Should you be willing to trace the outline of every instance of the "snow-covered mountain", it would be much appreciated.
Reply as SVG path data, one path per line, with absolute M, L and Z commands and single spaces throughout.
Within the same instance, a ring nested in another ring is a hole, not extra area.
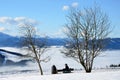
M 18 37 L 14 37 L 0 32 L 0 47 L 20 47 L 20 39 L 22 38 Z M 120 50 L 120 38 L 107 38 L 103 41 L 105 41 L 106 44 L 107 42 L 107 47 L 106 45 L 105 49 L 114 50 Z M 66 38 L 53 38 L 47 37 L 49 38 L 38 38 L 44 41 L 45 40 L 46 41 L 46 45 L 49 46 L 64 46 L 65 44 L 65 42 Z
M 106 39 L 105 40 L 105 41 L 107 45 L 105 48 L 105 49 L 114 50 L 120 50 L 120 38 L 108 38 Z
M 0 47 L 20 47 L 20 41 L 22 37 L 14 37 L 7 34 L 1 33 L 0 31 Z M 42 41 L 46 41 L 46 45 L 49 46 L 59 46 L 64 45 L 64 41 L 65 43 L 64 38 L 52 38 L 48 37 L 46 38 L 40 37 L 42 38 L 38 38 L 42 40 Z
M 20 38 L 11 36 L 7 34 L 2 33 L 1 31 L 0 33 L 0 47 L 18 47 L 19 46 L 19 42 Z

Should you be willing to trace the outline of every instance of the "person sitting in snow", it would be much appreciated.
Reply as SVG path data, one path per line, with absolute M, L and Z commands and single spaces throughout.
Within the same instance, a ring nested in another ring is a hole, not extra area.
M 65 63 L 65 68 L 63 69 L 63 73 L 70 73 L 71 71 L 68 65 L 66 64 Z
M 55 65 L 53 65 L 52 68 L 52 74 L 57 74 L 57 69 Z

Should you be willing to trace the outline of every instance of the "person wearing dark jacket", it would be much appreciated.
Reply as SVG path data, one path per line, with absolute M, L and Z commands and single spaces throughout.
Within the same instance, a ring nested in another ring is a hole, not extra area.
M 57 74 L 57 69 L 55 65 L 53 65 L 52 68 L 52 72 L 50 73 L 54 74 Z
M 70 73 L 71 71 L 68 65 L 66 64 L 65 63 L 65 68 L 63 69 L 63 73 Z

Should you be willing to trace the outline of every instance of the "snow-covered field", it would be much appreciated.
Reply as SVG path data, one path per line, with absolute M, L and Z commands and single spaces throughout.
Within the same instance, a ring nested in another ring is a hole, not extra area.
M 109 68 L 107 67 L 111 64 L 120 64 L 120 51 L 107 51 L 103 52 L 103 54 L 96 58 L 94 64 L 94 71 L 93 69 L 92 73 L 85 73 L 82 66 L 72 59 L 65 57 L 64 54 L 61 54 L 61 50 L 64 48 L 60 46 L 51 46 L 45 53 L 45 57 L 46 55 L 51 57 L 51 59 L 50 61 L 46 63 L 42 63 L 42 67 L 45 75 L 41 76 L 40 75 L 38 71 L 38 67 L 36 63 L 30 62 L 26 65 L 28 66 L 10 66 L 0 67 L 0 80 L 33 80 L 31 79 L 36 80 L 120 80 L 120 69 L 101 69 L 104 68 Z M 75 69 L 74 73 L 66 74 L 58 73 L 60 74 L 51 75 L 51 67 L 52 65 L 56 65 L 57 69 L 63 69 L 66 62 L 69 66 L 70 67 Z M 11 51 L 20 52 L 24 54 L 27 52 L 25 51 L 21 51 L 21 50 L 17 48 L 13 48 L 5 47 L 3 48 L 1 48 Z
M 3 76 L 3 78 L 1 75 L 0 80 L 120 80 L 120 69 L 119 71 L 115 71 L 105 72 L 101 72 L 87 73 L 82 73 L 78 72 L 80 73 L 76 73 L 62 74 L 49 75 L 45 75 L 41 76 L 39 74 L 35 74 L 31 73 L 27 74 L 16 74 L 7 76 Z

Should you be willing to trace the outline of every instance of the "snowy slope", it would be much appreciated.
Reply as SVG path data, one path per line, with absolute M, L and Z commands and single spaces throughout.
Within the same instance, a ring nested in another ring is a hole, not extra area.
M 72 59 L 70 58 L 65 57 L 64 54 L 61 53 L 61 49 L 62 51 L 64 47 L 60 46 L 53 46 L 49 48 L 48 48 L 46 52 L 45 51 L 45 55 L 43 55 L 43 57 L 46 56 L 50 56 L 51 60 L 50 61 L 46 63 L 42 63 L 42 67 L 44 72 L 44 74 L 51 74 L 51 66 L 53 65 L 57 65 L 55 66 L 59 69 L 63 69 L 64 68 L 64 64 L 66 63 L 70 66 L 69 67 L 79 70 L 84 68 L 78 63 Z M 120 64 L 120 52 L 119 50 L 117 51 L 106 51 L 101 53 L 104 53 L 95 59 L 93 68 L 106 68 L 106 66 L 109 66 L 111 64 Z M 36 63 L 31 61 L 32 62 L 27 62 L 27 65 L 23 66 L 25 65 L 21 66 L 14 66 L 16 67 L 12 66 L 13 67 L 9 66 L 6 66 L 4 70 L 4 67 L 2 67 L 0 68 L 0 72 L 12 71 L 27 70 L 33 70 L 38 71 L 38 67 Z M 22 50 L 18 48 L 3 47 L 2 49 L 5 49 L 10 51 L 21 52 L 22 54 L 26 54 L 28 52 L 23 50 Z M 18 58 L 18 59 L 15 57 L 16 58 L 10 57 L 7 59 L 12 60 L 15 62 L 18 62 L 20 60 L 21 62 L 21 58 Z M 27 58 L 25 59 L 25 58 L 22 60 L 28 60 Z M 10 67 L 10 71 L 9 69 Z
M 120 69 L 102 69 L 102 70 L 99 68 L 105 68 L 111 64 L 119 64 L 120 62 L 120 51 L 107 51 L 103 52 L 103 54 L 96 58 L 94 64 L 95 62 L 94 67 L 96 69 L 91 72 L 93 73 L 85 73 L 84 70 L 79 70 L 84 68 L 78 63 L 72 59 L 71 58 L 67 58 L 63 55 L 65 54 L 61 54 L 61 49 L 62 51 L 64 47 L 60 46 L 53 46 L 49 48 L 48 48 L 43 57 L 46 56 L 50 56 L 51 58 L 51 60 L 50 61 L 46 63 L 42 63 L 42 67 L 45 75 L 41 76 L 40 75 L 38 71 L 38 67 L 36 63 L 32 62 L 28 62 L 26 66 L 10 66 L 0 67 L 0 80 L 33 80 L 31 79 L 36 80 L 120 80 Z M 59 73 L 60 74 L 51 75 L 51 67 L 52 65 L 56 65 L 57 69 L 61 69 L 64 68 L 64 64 L 67 63 L 69 66 L 70 67 L 74 68 L 75 70 L 74 72 L 69 74 L 65 74 Z M 2 49 L 6 49 L 6 50 L 18 52 L 22 52 L 22 54 L 26 54 L 27 52 L 22 50 L 18 48 L 2 47 Z M 13 58 L 12 60 L 16 60 L 15 61 L 17 60 Z

